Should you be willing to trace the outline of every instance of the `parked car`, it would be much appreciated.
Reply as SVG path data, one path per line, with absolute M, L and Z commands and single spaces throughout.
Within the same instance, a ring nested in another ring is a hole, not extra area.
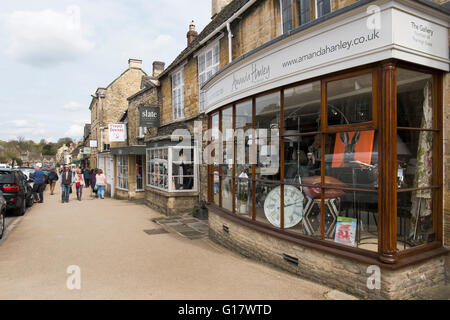
M 19 170 L 9 169 L 0 169 L 0 191 L 2 191 L 7 204 L 6 208 L 13 211 L 15 215 L 24 215 L 26 211 L 27 207 L 27 201 L 29 201 L 29 190 L 23 178 L 24 176 Z
M 1 240 L 4 234 L 5 226 L 6 207 L 6 201 L 4 197 L 2 192 L 0 190 L 0 238 Z
M 33 206 L 34 202 L 33 187 L 33 180 L 31 179 L 25 174 L 20 170 L 17 170 L 23 181 L 26 189 L 26 206 L 29 207 Z
M 32 179 L 32 175 L 35 171 L 34 168 L 30 167 L 19 167 L 18 169 L 21 171 L 27 176 L 28 180 Z

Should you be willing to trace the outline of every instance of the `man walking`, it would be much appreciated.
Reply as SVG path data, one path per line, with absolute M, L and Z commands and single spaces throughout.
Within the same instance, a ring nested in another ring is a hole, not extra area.
M 66 165 L 63 172 L 61 173 L 60 178 L 60 182 L 62 189 L 62 203 L 68 203 L 69 201 L 69 196 L 73 183 L 73 176 L 69 166 L 67 165 Z
M 83 173 L 85 183 L 85 187 L 88 188 L 90 187 L 90 172 L 88 168 L 85 168 L 84 172 Z
M 44 176 L 45 176 L 44 172 L 40 169 L 40 166 L 36 165 L 34 174 L 33 175 L 34 182 L 33 189 L 33 193 L 35 201 L 39 203 L 43 203 L 44 180 Z M 38 196 L 39 193 L 39 198 Z

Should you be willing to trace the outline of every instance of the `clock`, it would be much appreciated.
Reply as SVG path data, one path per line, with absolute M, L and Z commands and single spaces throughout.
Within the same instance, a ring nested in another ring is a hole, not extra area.
M 284 228 L 291 228 L 298 224 L 303 219 L 303 203 L 304 197 L 302 192 L 298 188 L 288 185 L 284 185 Z M 266 198 L 264 204 L 264 211 L 266 217 L 271 224 L 279 228 L 280 226 L 281 214 L 281 210 L 280 206 L 281 202 L 281 187 L 277 187 L 270 192 Z

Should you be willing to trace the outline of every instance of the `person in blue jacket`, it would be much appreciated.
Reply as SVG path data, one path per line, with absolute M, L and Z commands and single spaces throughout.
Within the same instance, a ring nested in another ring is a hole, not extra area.
M 35 201 L 36 202 L 43 203 L 44 198 L 43 197 L 44 189 L 45 185 L 44 182 L 45 174 L 41 169 L 39 166 L 35 166 L 35 171 L 32 176 L 34 181 L 33 189 L 33 193 Z

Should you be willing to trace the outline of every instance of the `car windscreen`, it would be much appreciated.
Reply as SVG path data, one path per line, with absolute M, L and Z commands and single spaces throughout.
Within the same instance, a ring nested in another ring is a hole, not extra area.
M 14 183 L 14 176 L 13 172 L 7 171 L 1 171 L 0 169 L 0 183 Z

